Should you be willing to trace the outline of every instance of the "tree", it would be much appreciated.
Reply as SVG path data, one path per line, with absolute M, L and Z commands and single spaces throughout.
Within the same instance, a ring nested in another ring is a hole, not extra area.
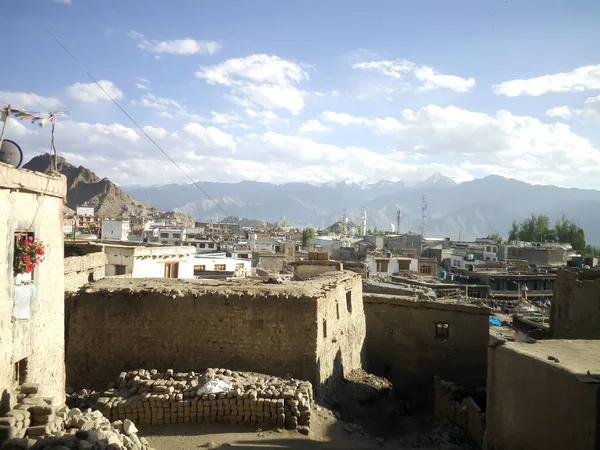
M 311 249 L 313 247 L 313 243 L 316 235 L 314 228 L 308 227 L 303 230 L 302 235 L 302 247 L 307 248 Z
M 550 220 L 548 216 L 531 214 L 531 217 L 526 219 L 521 222 L 513 221 L 512 228 L 509 233 L 509 241 L 521 240 L 522 241 L 533 242 L 556 241 L 560 243 L 571 244 L 574 249 L 581 253 L 585 253 L 586 249 L 585 232 L 576 223 L 567 219 L 565 215 L 556 221 L 553 228 L 550 227 Z
M 502 244 L 503 240 L 501 236 L 500 236 L 498 232 L 496 232 L 487 236 L 486 239 L 492 240 L 496 242 L 498 245 Z

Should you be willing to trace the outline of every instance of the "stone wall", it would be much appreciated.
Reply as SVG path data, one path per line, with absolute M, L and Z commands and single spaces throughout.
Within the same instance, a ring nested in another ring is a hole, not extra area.
M 182 371 L 217 365 L 237 370 L 252 370 L 275 375 L 288 374 L 317 384 L 331 375 L 332 369 L 326 365 L 318 366 L 317 358 L 338 349 L 350 366 L 355 366 L 361 358 L 353 356 L 352 351 L 360 352 L 364 333 L 359 276 L 349 272 L 336 272 L 305 282 L 287 282 L 283 284 L 267 284 L 256 280 L 222 281 L 144 280 L 104 279 L 85 289 L 72 299 L 67 344 L 67 372 L 69 386 L 99 388 L 104 386 L 122 370 L 133 370 L 140 367 L 154 367 L 161 372 L 173 367 Z M 324 339 L 321 318 L 328 303 L 333 304 L 326 314 L 335 314 L 335 299 L 345 308 L 345 286 L 355 288 L 354 314 L 336 324 L 332 318 L 327 339 L 336 337 L 340 340 L 322 347 L 317 343 Z M 358 331 L 351 330 L 353 322 Z
M 73 246 L 65 245 L 65 253 L 69 252 L 71 256 L 65 255 L 64 264 L 65 269 L 64 280 L 65 292 L 75 291 L 84 285 L 90 282 L 96 281 L 105 277 L 105 270 L 107 259 L 102 247 L 98 246 L 87 246 L 90 248 L 82 249 L 80 253 L 77 248 L 73 248 Z
M 478 396 L 478 400 L 485 402 L 485 389 L 483 388 L 476 391 L 472 390 L 463 390 L 455 384 L 447 382 L 436 377 L 434 384 L 434 412 L 435 416 L 441 419 L 446 419 L 464 430 L 472 441 L 479 447 L 482 445 L 485 428 L 485 413 L 480 406 L 475 400 L 472 395 Z
M 550 325 L 552 337 L 558 339 L 600 339 L 600 270 L 594 269 L 586 269 L 571 268 L 558 270 L 555 286 L 550 317 Z
M 598 402 L 600 391 L 596 376 L 600 371 L 600 342 L 585 340 L 545 340 L 534 344 L 513 342 L 490 348 L 487 393 L 485 448 L 489 450 L 521 450 L 571 449 L 586 450 L 597 449 L 600 436 L 598 427 L 600 414 Z
M 489 309 L 485 307 L 438 301 L 421 301 L 380 294 L 364 294 L 363 298 L 367 325 L 367 339 L 368 371 L 376 375 L 384 376 L 392 381 L 395 393 L 405 398 L 411 398 L 431 404 L 433 395 L 432 384 L 434 375 L 465 386 L 484 386 L 486 378 L 487 350 L 489 339 Z M 448 338 L 443 338 L 441 334 L 436 335 L 437 325 L 448 325 Z
M 64 303 L 63 266 L 64 256 L 62 224 L 63 205 L 66 194 L 65 176 L 51 176 L 19 169 L 0 163 L 0 264 L 0 413 L 6 412 L 16 401 L 17 386 L 23 382 L 41 383 L 41 395 L 47 397 L 64 398 Z M 22 284 L 16 284 L 13 271 L 15 236 L 17 232 L 33 233 L 34 237 L 40 239 L 45 244 L 45 260 L 35 268 L 32 280 Z

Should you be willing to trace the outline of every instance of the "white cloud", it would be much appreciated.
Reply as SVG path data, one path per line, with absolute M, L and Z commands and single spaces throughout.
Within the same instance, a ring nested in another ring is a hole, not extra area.
M 573 119 L 581 121 L 585 121 L 587 120 L 600 122 L 600 95 L 589 98 L 585 100 L 583 108 L 573 108 L 566 106 L 556 107 L 546 111 L 545 115 L 549 117 L 559 117 L 566 120 L 570 120 Z
M 222 44 L 215 41 L 197 40 L 190 38 L 171 40 L 154 40 L 148 39 L 141 33 L 134 31 L 130 31 L 128 36 L 138 41 L 137 47 L 145 52 L 155 54 L 166 54 L 182 56 L 186 56 L 198 54 L 212 55 L 216 53 L 222 48 Z
M 204 127 L 197 123 L 190 123 L 185 125 L 184 129 L 188 134 L 205 143 L 207 147 L 228 148 L 235 148 L 236 144 L 232 135 L 226 133 L 215 127 Z
M 242 58 L 230 59 L 220 64 L 209 66 L 203 66 L 195 73 L 196 77 L 203 79 L 209 84 L 216 84 L 229 87 L 230 91 L 226 98 L 242 107 L 261 107 L 267 109 L 284 109 L 289 111 L 293 114 L 297 114 L 303 109 L 306 92 L 302 91 L 295 86 L 301 82 L 309 80 L 309 75 L 300 64 L 277 57 L 263 54 L 256 54 Z
M 312 132 L 328 132 L 332 131 L 332 128 L 323 124 L 317 120 L 312 119 L 307 121 L 302 124 L 299 130 L 301 133 Z
M 136 88 L 143 90 L 147 90 L 150 89 L 150 81 L 147 79 L 142 77 L 138 77 L 135 84 Z
M 44 97 L 33 93 L 0 91 L 0 102 L 9 104 L 16 109 L 31 109 L 35 108 L 48 109 L 52 110 L 63 106 L 63 103 L 57 97 Z
M 460 92 L 468 92 L 475 84 L 475 78 L 470 78 L 466 79 L 456 75 L 447 75 L 436 72 L 433 68 L 423 65 L 420 66 L 412 62 L 405 60 L 381 60 L 355 63 L 352 67 L 356 69 L 374 72 L 402 83 L 398 86 L 404 89 L 415 89 L 418 91 L 428 91 L 445 88 Z
M 566 72 L 526 79 L 517 79 L 505 82 L 492 86 L 493 92 L 498 95 L 502 95 L 510 97 L 525 96 L 538 96 L 552 92 L 558 93 L 571 92 L 577 92 L 600 89 L 600 65 L 591 65 L 582 67 Z
M 98 83 L 102 88 L 102 89 L 95 83 L 81 83 L 77 82 L 71 86 L 69 86 L 66 90 L 67 95 L 76 100 L 82 102 L 107 102 L 111 101 L 104 91 L 106 91 L 113 99 L 118 100 L 123 98 L 124 96 L 123 92 L 112 82 L 107 80 L 99 80 Z

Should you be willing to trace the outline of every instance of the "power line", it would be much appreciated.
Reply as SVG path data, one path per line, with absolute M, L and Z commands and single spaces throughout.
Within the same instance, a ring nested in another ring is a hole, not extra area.
M 159 151 L 183 173 L 185 177 L 189 179 L 194 186 L 195 186 L 227 216 L 230 216 L 215 200 L 204 191 L 192 177 L 188 175 L 186 171 L 169 156 L 143 129 L 121 105 L 108 93 L 82 64 L 76 57 L 44 23 L 35 13 L 31 12 L 31 13 L 42 26 L 66 52 L 81 68 L 87 75 L 104 93 L 112 102 L 139 130 Z

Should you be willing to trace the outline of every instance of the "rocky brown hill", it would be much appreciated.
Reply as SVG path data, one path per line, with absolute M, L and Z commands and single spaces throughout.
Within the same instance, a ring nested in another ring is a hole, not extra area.
M 67 177 L 67 199 L 66 206 L 74 211 L 78 205 L 94 206 L 98 215 L 107 217 L 160 215 L 160 211 L 156 208 L 151 208 L 127 194 L 107 178 L 100 179 L 95 173 L 82 166 L 77 167 L 69 163 L 64 158 L 58 157 L 58 171 Z M 47 153 L 36 157 L 23 166 L 23 168 L 44 173 L 52 172 L 52 156 Z

